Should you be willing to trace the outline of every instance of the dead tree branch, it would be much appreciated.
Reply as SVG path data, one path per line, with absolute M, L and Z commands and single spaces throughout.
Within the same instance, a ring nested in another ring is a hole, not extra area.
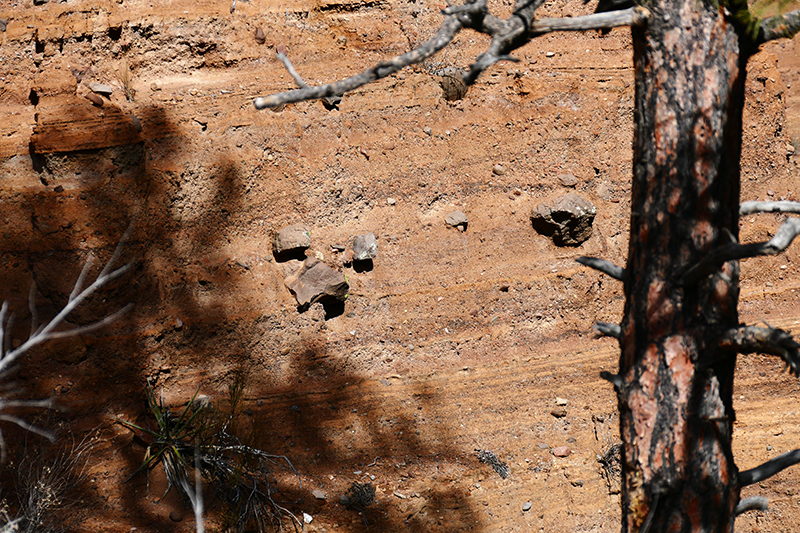
M 736 516 L 752 510 L 759 510 L 764 511 L 768 510 L 768 498 L 761 496 L 754 496 L 741 500 L 734 510 L 733 515 Z
M 610 262 L 603 259 L 581 256 L 576 259 L 577 262 L 583 265 L 594 269 L 604 273 L 614 279 L 625 282 L 625 269 Z
M 38 345 L 51 340 L 74 336 L 96 330 L 110 323 L 130 308 L 130 305 L 96 322 L 80 327 L 58 331 L 56 330 L 78 306 L 102 287 L 131 269 L 133 264 L 127 264 L 121 267 L 114 269 L 131 229 L 130 227 L 121 240 L 112 256 L 92 283 L 83 288 L 94 257 L 90 255 L 81 271 L 65 306 L 48 322 L 38 325 L 38 315 L 34 306 L 35 289 L 30 290 L 29 303 L 32 322 L 30 336 L 17 348 L 9 349 L 8 343 L 13 315 L 9 315 L 9 304 L 6 300 L 0 307 L 0 380 L 6 377 L 15 363 L 25 354 Z M 24 429 L 52 440 L 54 436 L 48 431 L 29 423 L 17 416 L 4 412 L 9 408 L 54 408 L 54 403 L 50 400 L 11 400 L 0 396 L 0 420 L 13 423 Z M 6 460 L 6 443 L 0 430 L 0 463 Z
M 621 339 L 621 328 L 619 325 L 610 323 L 602 322 L 598 322 L 592 326 L 597 331 L 602 335 L 612 337 L 617 339 Z
M 684 273 L 679 280 L 679 284 L 683 286 L 692 285 L 720 268 L 725 262 L 744 258 L 768 255 L 776 255 L 786 249 L 800 232 L 800 218 L 790 218 L 781 225 L 773 238 L 766 242 L 746 244 L 730 243 L 717 248 L 709 253 L 700 261 Z
M 496 62 L 504 60 L 517 61 L 508 54 L 540 35 L 554 31 L 580 31 L 594 29 L 608 29 L 618 26 L 644 25 L 650 14 L 645 8 L 639 7 L 608 13 L 601 13 L 565 19 L 544 19 L 537 21 L 533 12 L 542 4 L 543 0 L 518 3 L 516 10 L 507 20 L 489 14 L 485 0 L 477 0 L 461 5 L 448 7 L 443 11 L 445 19 L 434 37 L 413 50 L 380 63 L 361 73 L 346 79 L 314 87 L 307 87 L 255 99 L 254 104 L 258 110 L 279 106 L 283 104 L 341 95 L 367 84 L 390 75 L 410 65 L 422 62 L 448 45 L 462 29 L 469 28 L 492 37 L 492 41 L 486 51 L 478 56 L 467 73 L 463 74 L 463 81 L 468 86 L 475 82 L 479 75 Z M 292 74 L 293 69 L 289 71 L 297 82 L 298 77 Z
M 770 327 L 743 326 L 726 331 L 720 336 L 718 347 L 724 351 L 733 351 L 744 354 L 755 353 L 764 353 L 778 356 L 782 358 L 793 375 L 800 376 L 800 343 L 794 340 L 790 333 L 784 330 Z
M 751 201 L 741 203 L 739 212 L 740 216 L 757 213 L 776 213 L 774 212 L 800 214 L 800 202 L 786 201 L 765 202 Z
M 757 39 L 758 44 L 781 38 L 791 38 L 800 31 L 800 10 L 796 10 L 785 14 L 768 18 L 760 21 Z
M 744 471 L 739 473 L 739 482 L 742 487 L 748 486 L 765 480 L 773 476 L 783 470 L 800 462 L 800 448 L 786 453 L 785 453 L 752 469 Z

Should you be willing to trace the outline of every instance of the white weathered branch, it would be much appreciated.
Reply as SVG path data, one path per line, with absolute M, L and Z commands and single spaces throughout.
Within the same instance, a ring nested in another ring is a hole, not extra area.
M 576 259 L 577 262 L 606 274 L 614 279 L 621 281 L 625 281 L 625 269 L 606 260 L 592 257 L 581 256 Z
M 64 330 L 56 330 L 78 306 L 99 289 L 128 271 L 133 265 L 128 264 L 114 270 L 114 266 L 121 254 L 122 247 L 126 241 L 131 229 L 130 227 L 121 240 L 112 256 L 92 283 L 83 289 L 93 258 L 90 254 L 76 281 L 65 305 L 52 319 L 43 324 L 38 325 L 38 314 L 35 307 L 35 285 L 31 290 L 29 297 L 29 309 L 31 313 L 31 332 L 27 340 L 14 349 L 9 349 L 10 333 L 13 315 L 8 314 L 9 305 L 7 300 L 0 307 L 0 380 L 5 377 L 19 358 L 36 346 L 51 340 L 74 336 L 92 331 L 106 325 L 128 310 L 128 306 L 94 323 L 85 326 Z M 8 408 L 54 408 L 53 400 L 10 400 L 0 397 L 0 420 L 13 423 L 26 430 L 53 440 L 53 434 L 5 411 Z M 4 462 L 6 457 L 6 443 L 0 430 L 0 462 Z
M 462 29 L 469 28 L 490 36 L 492 40 L 487 50 L 478 56 L 462 80 L 469 87 L 485 69 L 502 60 L 517 61 L 509 54 L 538 36 L 553 31 L 579 31 L 645 24 L 650 15 L 644 7 L 637 7 L 624 10 L 563 19 L 547 18 L 536 21 L 534 13 L 544 0 L 535 0 L 518 4 L 517 9 L 507 20 L 489 14 L 485 0 L 477 0 L 463 5 L 451 6 L 444 10 L 445 18 L 435 36 L 412 51 L 379 63 L 373 67 L 346 79 L 314 87 L 306 86 L 300 89 L 257 98 L 253 101 L 256 109 L 272 108 L 283 104 L 328 97 L 338 96 L 395 73 L 405 67 L 424 61 L 448 45 Z M 296 81 L 300 79 L 292 69 L 290 73 Z M 287 61 L 279 57 L 288 68 Z
M 535 21 L 530 30 L 532 34 L 542 34 L 557 31 L 609 30 L 616 27 L 631 26 L 640 26 L 645 24 L 651 13 L 646 9 L 638 6 L 626 9 L 569 18 L 545 18 Z
M 764 353 L 778 356 L 782 358 L 793 375 L 800 376 L 800 343 L 794 340 L 790 333 L 784 330 L 771 327 L 742 326 L 725 331 L 720 337 L 718 346 L 723 352 L 732 350 L 741 354 L 758 353 Z
M 744 471 L 739 473 L 739 482 L 742 487 L 751 485 L 765 480 L 783 470 L 800 462 L 800 448 L 786 453 L 785 453 L 752 469 Z
M 800 232 L 800 218 L 789 218 L 780 227 L 773 238 L 768 241 L 759 243 L 743 244 L 732 242 L 717 248 L 708 253 L 704 258 L 684 273 L 678 281 L 683 286 L 694 284 L 706 276 L 719 269 L 726 262 L 751 257 L 770 255 L 776 255 L 786 249 Z
M 740 216 L 757 213 L 776 213 L 774 212 L 800 214 L 800 202 L 786 201 L 773 201 L 767 202 L 749 201 L 741 203 L 739 212 Z
M 758 32 L 757 42 L 762 43 L 781 38 L 791 38 L 800 31 L 800 10 L 796 10 L 785 14 L 775 16 L 760 21 Z

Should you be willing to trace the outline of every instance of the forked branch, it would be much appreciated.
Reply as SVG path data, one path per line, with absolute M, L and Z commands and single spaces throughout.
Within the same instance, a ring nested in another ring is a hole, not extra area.
M 700 261 L 684 273 L 679 280 L 680 285 L 685 286 L 692 285 L 719 269 L 726 262 L 751 257 L 770 255 L 776 255 L 785 250 L 800 232 L 800 218 L 789 218 L 780 227 L 773 238 L 768 241 L 759 243 L 743 244 L 732 242 L 724 245 L 713 250 Z
M 341 95 L 367 84 L 395 73 L 405 67 L 424 61 L 448 45 L 462 29 L 469 28 L 490 36 L 492 40 L 486 51 L 478 56 L 461 79 L 468 86 L 475 82 L 479 75 L 496 62 L 504 60 L 517 61 L 510 54 L 536 37 L 552 31 L 581 31 L 595 29 L 608 29 L 619 26 L 644 25 L 649 17 L 649 13 L 643 6 L 607 13 L 601 13 L 565 19 L 535 19 L 534 11 L 544 2 L 539 0 L 518 3 L 516 10 L 508 19 L 502 19 L 489 13 L 485 0 L 475 0 L 462 5 L 448 7 L 443 11 L 445 19 L 434 37 L 413 50 L 380 63 L 350 78 L 314 87 L 307 87 L 255 99 L 254 104 L 258 110 L 279 106 L 283 104 Z M 288 69 L 289 65 L 279 56 Z
M 796 376 L 800 376 L 800 343 L 794 340 L 790 333 L 784 330 L 770 327 L 744 326 L 726 331 L 719 339 L 719 348 L 724 351 L 733 351 L 744 354 L 753 353 L 764 353 L 779 356 L 784 360 L 790 372 Z
M 27 340 L 15 348 L 9 349 L 10 332 L 13 315 L 9 315 L 9 304 L 6 300 L 0 307 L 0 380 L 4 379 L 18 359 L 38 345 L 51 340 L 74 336 L 96 330 L 110 323 L 130 308 L 130 305 L 92 324 L 60 331 L 56 330 L 78 306 L 102 287 L 131 269 L 132 265 L 128 264 L 115 269 L 114 265 L 119 259 L 123 247 L 131 230 L 130 227 L 121 240 L 111 258 L 91 284 L 84 288 L 84 284 L 92 264 L 92 255 L 88 258 L 76 282 L 65 306 L 48 322 L 38 325 L 38 317 L 34 303 L 36 288 L 32 288 L 29 298 L 29 305 L 32 323 L 31 332 Z M 7 413 L 5 409 L 22 407 L 31 408 L 55 408 L 52 400 L 11 400 L 0 396 L 0 420 L 13 423 L 28 431 L 38 434 L 52 440 L 53 436 L 50 432 L 37 427 L 14 415 Z M 4 462 L 6 457 L 6 445 L 0 430 L 0 462 Z

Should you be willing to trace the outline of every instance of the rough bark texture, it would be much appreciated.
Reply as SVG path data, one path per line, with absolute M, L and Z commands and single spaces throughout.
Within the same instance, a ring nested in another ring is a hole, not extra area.
M 624 464 L 623 497 L 623 531 L 731 532 L 732 513 L 739 498 L 737 471 L 730 448 L 734 414 L 731 402 L 735 358 L 715 358 L 703 350 L 705 332 L 737 326 L 738 262 L 727 262 L 719 271 L 690 286 L 681 286 L 677 278 L 712 249 L 728 242 L 738 233 L 739 169 L 745 57 L 734 29 L 715 7 L 686 0 L 649 6 L 653 16 L 648 27 L 634 32 L 634 56 L 636 83 L 634 162 L 630 248 L 625 280 L 626 306 L 622 327 L 620 371 L 624 384 L 619 393 Z

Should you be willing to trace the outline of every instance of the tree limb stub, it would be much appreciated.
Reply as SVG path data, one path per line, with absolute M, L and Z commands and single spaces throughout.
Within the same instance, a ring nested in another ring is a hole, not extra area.
M 536 21 L 534 13 L 544 0 L 535 0 L 519 5 L 514 13 L 507 19 L 501 19 L 488 13 L 485 0 L 480 0 L 462 5 L 448 7 L 443 12 L 446 16 L 435 36 L 414 50 L 379 63 L 371 68 L 346 79 L 314 87 L 304 86 L 284 54 L 282 60 L 294 79 L 303 88 L 254 99 L 254 104 L 257 110 L 275 107 L 284 104 L 340 95 L 395 73 L 405 67 L 424 61 L 448 45 L 460 30 L 469 28 L 492 37 L 491 43 L 486 51 L 478 56 L 467 73 L 462 76 L 466 86 L 474 83 L 481 73 L 495 63 L 504 60 L 516 61 L 509 54 L 536 37 L 554 31 L 581 31 L 595 29 L 608 29 L 619 26 L 644 25 L 651 14 L 644 7 L 636 7 L 623 10 L 571 18 L 547 18 Z
M 740 216 L 758 213 L 774 213 L 778 212 L 783 213 L 789 213 L 800 214 L 800 202 L 786 201 L 765 202 L 751 201 L 741 203 L 739 212 Z
M 581 256 L 576 259 L 577 262 L 583 265 L 594 269 L 606 274 L 614 279 L 625 282 L 625 269 L 606 260 L 592 257 Z
M 720 336 L 719 347 L 723 350 L 734 350 L 739 353 L 745 354 L 752 353 L 764 353 L 778 356 L 783 359 L 792 374 L 800 377 L 800 343 L 794 340 L 788 331 L 770 327 L 743 326 L 726 331 Z
M 621 328 L 619 325 L 610 323 L 602 322 L 598 322 L 592 326 L 597 331 L 602 335 L 612 337 L 617 339 L 621 339 Z
M 781 225 L 773 238 L 765 242 L 748 244 L 730 243 L 717 248 L 709 253 L 700 261 L 685 272 L 679 279 L 679 284 L 685 287 L 696 283 L 721 267 L 725 262 L 740 259 L 765 255 L 776 255 L 786 249 L 800 232 L 800 218 L 790 218 Z
M 739 473 L 739 481 L 742 487 L 754 484 L 765 480 L 783 470 L 800 462 L 800 448 L 786 453 L 785 453 L 752 469 L 744 471 Z
M 791 38 L 800 31 L 800 10 L 796 10 L 785 14 L 772 17 L 761 20 L 758 29 L 757 43 L 760 44 L 772 40 L 783 38 Z
M 764 511 L 768 510 L 768 498 L 761 496 L 756 496 L 742 499 L 734 510 L 734 517 L 752 510 L 759 510 Z

